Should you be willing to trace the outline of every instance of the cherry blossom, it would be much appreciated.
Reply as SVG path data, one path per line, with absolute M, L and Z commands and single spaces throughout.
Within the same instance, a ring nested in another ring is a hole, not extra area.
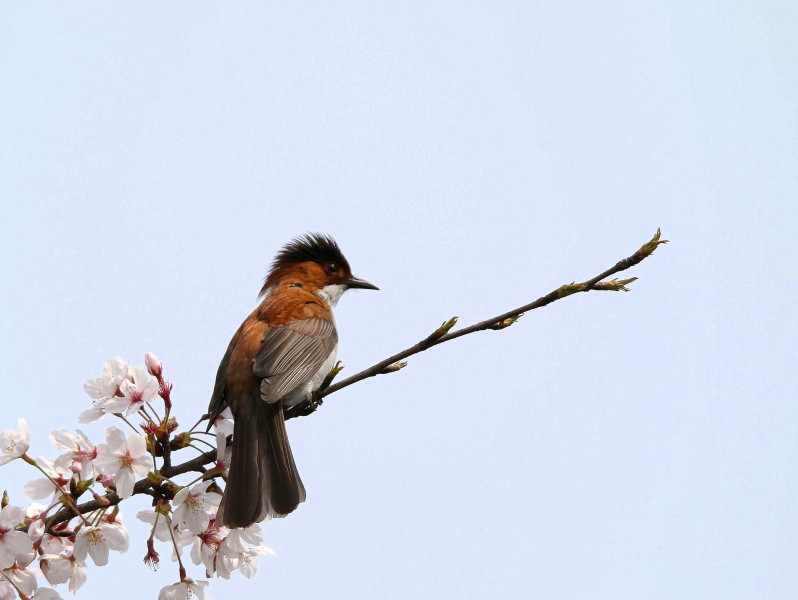
M 217 525 L 216 520 L 211 518 L 207 528 L 202 532 L 193 536 L 194 542 L 191 551 L 191 558 L 195 565 L 203 564 L 206 569 L 206 576 L 211 576 L 216 570 L 216 566 L 217 554 L 221 544 L 225 537 L 229 532 L 228 528 Z
M 102 524 L 115 529 L 121 534 L 123 540 L 122 547 L 117 549 L 122 553 L 125 553 L 129 547 L 129 534 L 123 524 L 121 515 L 117 509 L 106 513 L 102 516 L 101 521 Z
M 259 523 L 255 523 L 245 528 L 239 528 L 234 530 L 237 534 L 240 540 L 252 545 L 261 545 L 263 541 L 263 535 L 261 526 Z
M 69 580 L 71 573 L 70 559 L 66 556 L 45 554 L 39 559 L 39 566 L 44 576 L 48 582 L 54 585 L 62 584 Z
M 139 367 L 134 367 L 129 369 L 127 378 L 120 385 L 121 397 L 117 396 L 106 402 L 103 407 L 103 411 L 107 413 L 123 413 L 128 415 L 139 411 L 144 404 L 153 400 L 158 395 L 159 385 L 157 381 L 149 378 L 146 369 Z
M 122 498 L 126 498 L 132 495 L 136 477 L 144 477 L 152 466 L 151 458 L 147 451 L 145 438 L 137 433 L 131 433 L 126 439 L 123 432 L 115 427 L 110 427 L 106 433 L 106 444 L 99 444 L 97 448 L 98 456 L 94 463 L 96 470 L 104 475 L 112 475 L 116 486 L 118 495 Z
M 212 425 L 216 428 L 217 434 L 222 433 L 225 438 L 233 434 L 233 416 L 230 408 L 226 407 L 215 419 Z
M 210 596 L 206 594 L 205 588 L 209 585 L 207 581 L 195 581 L 189 578 L 179 582 L 162 588 L 159 594 L 158 600 L 186 600 L 194 595 L 200 600 L 210 600 Z
M 4 465 L 14 459 L 21 457 L 29 448 L 30 437 L 31 435 L 30 430 L 25 419 L 18 419 L 19 432 L 12 430 L 7 430 L 0 432 L 0 462 L 0 466 Z
M 101 487 L 115 489 L 120 499 L 131 497 L 136 482 L 157 468 L 156 459 L 146 450 L 150 437 L 162 441 L 163 436 L 174 441 L 177 423 L 173 416 L 166 422 L 152 422 L 144 411 L 143 434 L 125 432 L 115 427 L 107 428 L 105 443 L 94 445 L 82 431 L 56 430 L 49 436 L 59 454 L 54 458 L 29 458 L 30 432 L 25 419 L 19 419 L 19 430 L 0 431 L 0 466 L 20 457 L 47 475 L 27 483 L 23 489 L 32 498 L 48 498 L 50 505 L 32 502 L 26 510 L 8 505 L 0 511 L 0 600 L 19 597 L 34 600 L 60 600 L 59 593 L 49 587 L 38 587 L 37 576 L 46 584 L 53 586 L 67 584 L 73 594 L 86 582 L 88 556 L 97 567 L 108 564 L 111 550 L 123 553 L 130 547 L 129 536 L 120 519 L 118 509 L 111 506 Z M 167 543 L 172 549 L 172 560 L 176 561 L 189 545 L 192 562 L 205 567 L 206 575 L 227 578 L 237 569 L 246 577 L 253 577 L 257 569 L 257 557 L 274 551 L 263 546 L 260 526 L 231 530 L 216 523 L 214 513 L 220 502 L 219 494 L 207 492 L 214 479 L 208 479 L 180 489 L 171 501 L 167 500 L 173 484 L 163 483 L 163 496 L 156 496 L 156 510 L 140 511 L 137 518 L 152 525 L 153 535 L 147 541 L 147 560 L 157 566 L 154 538 Z M 132 366 L 117 357 L 107 361 L 99 378 L 87 380 L 84 387 L 95 406 L 81 414 L 80 421 L 93 421 L 107 413 L 132 414 L 160 396 L 169 415 L 171 385 L 163 381 L 163 368 L 157 357 L 148 353 L 145 357 L 146 368 Z M 227 445 L 227 438 L 232 432 L 232 416 L 228 408 L 214 422 L 217 445 L 217 460 L 208 477 L 222 474 L 229 469 L 231 449 Z M 159 599 L 207 598 L 208 581 L 196 581 L 185 576 L 184 563 L 180 563 L 180 581 L 161 589 Z M 71 500 L 74 505 L 82 495 L 90 493 L 99 504 L 101 511 L 86 515 L 85 520 L 59 511 Z M 45 522 L 56 515 L 49 528 L 45 532 Z M 24 524 L 27 531 L 18 530 Z
M 34 548 L 40 547 L 45 534 L 45 522 L 44 518 L 37 518 L 29 523 L 28 536 L 34 544 Z
M 63 552 L 72 553 L 73 543 L 66 537 L 45 533 L 41 539 L 39 546 L 39 549 L 46 554 L 55 554 Z M 43 521 L 37 521 L 37 523 L 41 523 Z
M 229 579 L 233 571 L 238 570 L 247 578 L 253 577 L 257 570 L 257 557 L 265 554 L 274 555 L 274 551 L 270 548 L 261 545 L 262 539 L 262 532 L 260 526 L 256 524 L 244 529 L 230 529 L 218 526 L 212 518 L 207 529 L 194 537 L 194 542 L 191 552 L 191 557 L 194 564 L 203 564 L 206 569 L 206 576 L 216 575 L 225 579 Z M 246 546 L 244 542 L 255 546 Z
M 103 417 L 106 413 L 105 406 L 110 399 L 120 394 L 120 386 L 128 378 L 129 364 L 118 357 L 110 359 L 105 363 L 101 377 L 87 380 L 84 384 L 84 390 L 94 401 L 92 407 L 81 412 L 78 417 L 80 423 L 91 423 Z
M 49 583 L 56 585 L 69 581 L 69 591 L 74 594 L 86 581 L 86 570 L 85 563 L 78 560 L 72 555 L 67 556 L 46 554 L 40 559 L 39 564 L 43 574 Z
M 9 569 L 5 569 L 3 573 L 18 590 L 27 596 L 31 596 L 37 588 L 38 584 L 35 572 L 31 569 L 27 568 L 35 556 L 32 552 L 23 557 L 25 558 L 20 557 Z
M 38 549 L 43 553 L 48 554 L 59 554 L 63 552 L 71 554 L 73 545 L 68 536 L 60 535 L 54 535 L 50 533 L 45 533 L 39 538 L 37 534 L 44 529 L 43 517 L 38 516 L 32 522 L 29 528 L 28 533 L 31 539 L 39 543 Z M 69 523 L 62 523 L 51 528 L 57 532 L 65 532 L 69 530 Z
M 232 446 L 227 446 L 226 439 L 226 435 L 221 430 L 217 429 L 216 435 L 217 451 L 216 469 L 218 469 L 220 473 L 228 473 L 231 464 L 232 450 Z
M 24 510 L 21 508 L 8 505 L 0 510 L 0 569 L 6 569 L 12 566 L 18 558 L 32 552 L 32 542 L 26 533 L 14 529 L 24 520 Z
M 120 358 L 116 357 L 107 360 L 103 369 L 103 373 L 99 378 L 86 380 L 84 384 L 84 389 L 89 396 L 95 400 L 105 399 L 114 397 L 119 390 L 119 386 L 125 381 L 128 375 L 129 364 Z
M 58 468 L 54 465 L 53 461 L 45 457 L 39 457 L 36 461 L 38 465 L 49 477 L 41 478 L 28 482 L 24 487 L 25 494 L 32 499 L 41 499 L 51 495 L 59 496 L 68 485 L 73 475 L 68 468 Z
M 62 453 L 54 462 L 55 466 L 64 470 L 69 469 L 76 473 L 81 473 L 84 479 L 89 479 L 93 477 L 93 461 L 97 456 L 97 450 L 87 436 L 82 431 L 77 430 L 77 436 L 63 429 L 52 431 L 50 438 L 58 451 Z
M 216 565 L 218 575 L 226 579 L 230 577 L 231 570 L 239 570 L 246 578 L 251 578 L 257 573 L 257 557 L 263 555 L 275 555 L 273 549 L 261 545 L 262 539 L 262 532 L 259 525 L 255 524 L 245 529 L 233 529 L 220 545 Z M 249 547 L 244 545 L 245 541 L 253 546 Z
M 173 521 L 181 525 L 185 525 L 186 529 L 195 535 L 202 532 L 208 527 L 210 516 L 207 511 L 218 507 L 221 498 L 217 493 L 206 493 L 207 488 L 212 484 L 213 480 L 207 480 L 196 484 L 190 488 L 186 487 L 180 490 L 175 496 L 173 502 L 177 507 L 174 511 Z
M 257 572 L 257 557 L 263 555 L 275 555 L 273 549 L 263 546 L 245 547 L 239 550 L 233 550 L 227 543 L 227 538 L 222 544 L 219 550 L 220 560 L 217 560 L 217 572 L 219 576 L 229 580 L 232 570 L 239 570 L 246 578 L 252 578 Z
M 85 561 L 87 553 L 97 566 L 104 566 L 108 563 L 109 550 L 124 552 L 128 549 L 129 540 L 125 531 L 119 527 L 107 524 L 102 524 L 98 526 L 85 526 L 81 528 L 76 537 L 74 548 L 74 556 L 77 560 Z
M 73 557 L 70 557 L 70 561 L 72 572 L 69 581 L 69 592 L 74 595 L 76 592 L 87 580 L 86 567 L 85 563 L 79 561 Z
M 31 502 L 25 510 L 25 518 L 26 522 L 34 520 L 41 516 L 42 513 L 48 508 L 46 505 L 36 502 Z

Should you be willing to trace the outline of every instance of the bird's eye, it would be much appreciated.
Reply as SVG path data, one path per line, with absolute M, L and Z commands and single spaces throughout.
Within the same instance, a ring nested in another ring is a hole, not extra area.
M 338 267 L 337 263 L 333 262 L 328 262 L 325 268 L 328 274 L 332 274 L 337 272 L 338 271 Z

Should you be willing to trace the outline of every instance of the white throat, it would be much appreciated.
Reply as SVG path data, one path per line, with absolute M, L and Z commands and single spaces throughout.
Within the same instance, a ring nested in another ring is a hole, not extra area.
M 345 284 L 331 284 L 325 286 L 318 291 L 317 295 L 327 302 L 331 307 L 335 306 L 346 288 Z

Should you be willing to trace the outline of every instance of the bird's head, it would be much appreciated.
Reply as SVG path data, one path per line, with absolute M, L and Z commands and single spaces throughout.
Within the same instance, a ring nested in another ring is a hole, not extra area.
M 292 285 L 305 288 L 324 297 L 333 306 L 345 290 L 354 288 L 378 290 L 379 288 L 369 282 L 353 276 L 349 264 L 334 239 L 327 235 L 318 233 L 309 233 L 293 239 L 280 250 L 273 261 L 271 269 L 264 282 L 260 295 L 264 295 L 271 289 L 277 286 Z

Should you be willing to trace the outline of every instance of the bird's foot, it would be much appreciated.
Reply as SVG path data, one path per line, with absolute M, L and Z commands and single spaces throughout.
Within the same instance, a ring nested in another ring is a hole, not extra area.
M 286 420 L 297 417 L 308 416 L 316 411 L 320 407 L 323 402 L 323 398 L 318 392 L 314 391 L 309 395 L 307 400 L 285 411 L 285 418 Z
M 311 412 L 313 412 L 319 408 L 323 403 L 323 398 L 319 390 L 318 390 L 311 393 L 308 401 Z

